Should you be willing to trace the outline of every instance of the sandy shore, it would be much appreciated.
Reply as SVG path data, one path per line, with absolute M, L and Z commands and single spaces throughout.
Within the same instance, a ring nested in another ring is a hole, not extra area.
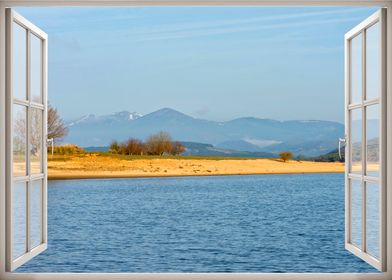
M 271 159 L 211 159 L 157 158 L 148 159 L 144 158 L 136 159 L 127 159 L 119 158 L 97 154 L 89 154 L 81 156 L 49 158 L 48 165 L 49 179 L 76 179 L 99 178 L 121 178 L 144 177 L 183 176 L 233 175 L 258 174 L 284 174 L 307 173 L 327 173 L 344 172 L 344 163 L 338 163 L 317 162 L 303 161 L 293 161 L 283 162 L 279 160 Z

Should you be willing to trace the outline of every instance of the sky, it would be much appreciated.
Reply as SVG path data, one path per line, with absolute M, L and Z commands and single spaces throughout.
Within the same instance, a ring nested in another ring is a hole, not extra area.
M 164 107 L 169 107 L 197 118 L 219 121 L 224 121 L 247 116 L 280 120 L 327 120 L 344 122 L 344 34 L 374 12 L 377 8 L 349 7 L 278 8 L 256 7 L 187 7 L 75 8 L 21 8 L 15 9 L 48 34 L 49 41 L 49 100 L 65 120 L 72 120 L 87 114 L 105 115 L 124 110 L 146 114 Z

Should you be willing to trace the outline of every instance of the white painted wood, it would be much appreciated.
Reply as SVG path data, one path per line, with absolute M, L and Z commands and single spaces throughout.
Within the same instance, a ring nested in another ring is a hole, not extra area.
M 43 113 L 43 117 L 42 136 L 43 134 L 42 143 L 43 147 L 42 158 L 42 170 L 43 174 L 42 203 L 42 225 L 41 223 L 42 243 L 47 245 L 48 241 L 48 230 L 47 207 L 48 203 L 47 194 L 48 193 L 47 188 L 48 173 L 47 172 L 47 149 L 48 129 L 47 125 L 48 107 L 48 37 L 43 31 L 40 35 L 43 41 L 42 48 L 42 76 L 41 74 L 42 82 L 42 100 L 44 107 Z M 47 249 L 45 247 L 43 250 Z
M 346 179 L 346 191 L 345 206 L 346 216 L 345 229 L 346 233 L 345 237 L 346 249 L 375 267 L 382 272 L 387 270 L 386 261 L 386 232 L 387 228 L 386 219 L 387 212 L 386 205 L 386 136 L 387 131 L 386 122 L 386 85 L 387 81 L 386 70 L 386 9 L 381 9 L 359 24 L 351 30 L 345 35 L 346 53 L 345 65 L 346 72 L 345 76 L 346 84 L 345 97 L 346 103 L 346 135 L 348 135 L 348 143 L 346 146 L 346 169 L 345 173 Z M 379 79 L 380 83 L 380 92 L 379 97 L 368 101 L 366 99 L 366 52 L 367 38 L 366 33 L 368 29 L 378 22 L 380 23 L 380 75 Z M 379 115 L 380 123 L 380 178 L 374 177 L 365 174 L 367 162 L 366 111 L 367 106 L 380 104 L 380 111 Z M 379 207 L 380 232 L 379 241 L 380 258 L 378 259 L 367 253 L 367 225 L 366 221 L 367 213 L 367 190 L 366 182 L 372 182 L 378 184 L 380 188 Z M 351 40 L 361 34 L 362 38 L 362 99 L 360 104 L 350 104 L 351 84 L 351 63 L 352 55 L 350 46 Z M 361 248 L 359 248 L 352 243 L 351 238 L 353 231 L 351 227 L 352 222 L 351 207 L 352 196 L 350 184 L 351 178 L 361 182 L 362 188 L 362 233 Z M 362 141 L 361 145 L 362 167 L 362 174 L 356 174 L 350 173 L 350 168 L 352 164 L 351 154 L 352 146 L 351 136 L 352 122 L 349 114 L 355 109 L 360 109 L 362 113 Z
M 346 145 L 345 146 L 345 174 L 349 174 L 349 169 L 350 167 L 348 154 L 350 150 L 349 145 L 351 145 L 349 139 L 348 140 L 350 130 L 348 126 L 349 126 L 350 122 L 349 121 L 350 117 L 349 113 L 350 113 L 349 107 L 350 99 L 348 92 L 350 92 L 350 85 L 349 81 L 351 80 L 351 71 L 349 71 L 350 67 L 351 56 L 350 47 L 351 49 L 350 42 L 345 38 L 345 61 L 344 65 L 345 69 L 345 109 L 345 125 L 345 137 L 344 135 Z M 345 244 L 349 244 L 351 237 L 351 228 L 350 224 L 351 218 L 351 211 L 347 211 L 351 204 L 351 199 L 350 201 L 351 196 L 350 179 L 353 179 L 348 176 L 345 176 Z
M 26 47 L 27 55 L 26 70 L 27 100 L 19 100 L 13 97 L 12 90 L 12 40 L 8 40 L 7 55 L 7 85 L 6 98 L 8 101 L 8 117 L 6 122 L 8 127 L 7 133 L 8 141 L 6 145 L 9 156 L 7 164 L 8 168 L 6 171 L 7 183 L 7 250 L 6 254 L 7 262 L 6 268 L 10 271 L 12 271 L 43 251 L 47 248 L 47 226 L 42 223 L 47 222 L 47 201 L 46 196 L 47 180 L 46 147 L 43 143 L 46 143 L 47 129 L 46 123 L 47 109 L 47 91 L 46 86 L 47 82 L 46 57 L 47 49 L 46 45 L 47 41 L 47 35 L 41 30 L 12 10 L 7 8 L 7 32 L 9 38 L 12 38 L 12 25 L 15 23 L 26 29 Z M 30 152 L 28 147 L 26 154 L 26 164 L 27 176 L 22 176 L 14 177 L 12 170 L 12 137 L 13 133 L 12 128 L 12 107 L 14 104 L 23 105 L 27 110 L 27 125 L 26 142 L 29 147 L 31 133 L 32 114 L 32 110 L 35 109 L 42 111 L 42 128 L 41 135 L 42 139 L 42 153 L 40 165 L 43 167 L 41 174 L 31 174 L 31 165 Z M 12 187 L 15 182 L 22 182 L 26 183 L 26 243 L 25 254 L 13 260 L 12 251 L 13 237 L 12 230 Z M 43 44 L 41 56 L 44 61 L 42 63 L 43 67 L 41 71 L 42 95 L 43 103 L 39 104 L 31 101 L 30 78 L 30 59 L 31 55 L 30 44 L 30 35 L 33 34 L 42 40 Z M 32 181 L 42 178 L 42 194 L 40 203 L 42 211 L 41 240 L 41 244 L 35 248 L 31 248 L 31 195 Z
M 73 280 L 77 279 L 90 280 L 138 279 L 143 280 L 171 280 L 188 279 L 215 280 L 228 279 L 265 280 L 290 279 L 297 280 L 301 279 L 336 280 L 392 280 L 392 257 L 386 259 L 387 269 L 385 273 L 266 273 L 169 273 L 162 274 L 156 273 L 39 273 L 12 273 L 6 272 L 6 223 L 5 206 L 7 184 L 5 176 L 5 166 L 7 162 L 6 135 L 6 106 L 5 99 L 6 85 L 5 81 L 6 77 L 6 55 L 5 51 L 6 47 L 5 8 L 12 6 L 371 6 L 388 7 L 387 28 L 392 31 L 392 0 L 315 0 L 228 0 L 207 0 L 193 1 L 181 0 L 176 1 L 156 0 L 81 0 L 77 1 L 57 0 L 0 1 L 0 176 L 0 279 L 5 280 L 11 279 L 20 280 L 25 279 L 30 280 L 49 280 L 56 279 Z M 384 173 L 388 183 L 388 189 L 390 189 L 392 180 L 392 146 L 392 130 L 386 126 L 386 160 L 388 164 L 383 166 L 388 172 Z M 392 32 L 388 32 L 385 36 L 388 44 L 386 66 L 388 73 L 392 73 Z M 392 222 L 387 224 L 387 234 L 384 238 L 388 240 L 386 254 L 392 256 Z M 388 191 L 386 201 L 388 220 L 392 220 L 392 191 Z M 385 104 L 388 124 L 392 124 L 392 98 L 388 98 Z M 386 89 L 389 97 L 392 93 L 392 75 L 387 73 L 387 82 Z
M 387 47 L 391 47 L 391 44 L 388 44 L 387 39 L 387 11 L 383 8 L 380 20 L 381 24 L 380 36 L 381 42 L 381 52 L 380 63 L 381 67 L 380 88 L 381 92 L 380 117 L 381 122 L 380 125 L 380 130 L 382 134 L 380 138 L 380 182 L 381 188 L 379 201 L 380 200 L 381 205 L 380 212 L 380 221 L 382 230 L 380 232 L 380 240 L 381 244 L 380 248 L 381 266 L 382 271 L 388 271 L 387 259 L 387 246 L 388 226 L 387 219 L 392 220 L 391 215 L 387 208 L 388 201 L 387 194 L 387 189 L 391 189 L 390 181 L 387 180 L 387 174 L 388 172 L 387 165 L 389 161 L 387 153 L 388 149 L 388 134 L 390 129 L 387 124 L 389 123 L 389 127 L 391 126 L 391 122 L 389 122 L 387 113 L 387 102 L 392 98 L 389 98 L 390 94 L 388 91 L 388 84 L 390 79 L 387 74 L 388 73 L 387 60 Z M 392 255 L 390 254 L 388 259 L 392 259 Z M 389 200 L 389 204 L 391 204 L 392 200 Z M 392 107 L 388 110 L 391 111 Z M 389 243 L 392 242 L 391 238 Z M 389 15 L 390 19 L 391 15 Z
M 2 2 L 5 7 L 10 6 L 89 6 L 287 6 L 364 6 L 374 6 L 385 7 L 391 4 L 392 0 L 313 0 L 68 0 L 6 0 Z
M 6 132 L 6 108 L 7 108 L 5 95 L 6 87 L 5 88 L 6 80 L 5 74 L 6 56 L 6 51 L 5 53 L 6 45 L 6 28 L 5 26 L 6 18 L 4 6 L 0 3 L 0 86 L 0 96 L 0 278 L 6 277 L 4 275 L 6 268 L 6 257 L 5 257 L 7 249 L 6 242 L 6 204 L 6 166 L 7 158 L 6 139 L 7 141 Z
M 5 75 L 6 81 L 6 90 L 4 93 L 4 97 L 6 105 L 6 110 L 4 118 L 5 123 L 6 127 L 5 151 L 6 155 L 5 166 L 5 174 L 6 182 L 4 188 L 6 199 L 5 198 L 6 206 L 6 219 L 4 225 L 6 229 L 6 235 L 5 233 L 6 241 L 5 245 L 6 251 L 4 260 L 7 271 L 12 271 L 12 262 L 10 262 L 8 256 L 12 256 L 12 238 L 11 240 L 12 233 L 11 220 L 11 210 L 12 206 L 11 204 L 12 198 L 11 194 L 12 178 L 12 151 L 10 148 L 12 141 L 12 133 L 11 135 L 12 126 L 11 122 L 12 118 L 12 99 L 7 94 L 8 92 L 12 92 L 12 80 L 11 75 Z M 11 53 L 9 51 L 12 45 L 12 26 L 5 24 L 8 22 L 12 21 L 10 13 L 6 13 L 6 21 L 3 23 L 6 27 L 6 44 L 5 48 L 6 54 L 6 62 L 5 69 L 8 73 L 12 73 Z
M 358 34 L 362 32 L 366 29 L 370 27 L 376 23 L 380 20 L 381 12 L 382 11 L 378 11 L 360 23 L 348 32 L 345 35 L 345 39 L 348 40 L 352 39 L 352 38 L 357 36 Z

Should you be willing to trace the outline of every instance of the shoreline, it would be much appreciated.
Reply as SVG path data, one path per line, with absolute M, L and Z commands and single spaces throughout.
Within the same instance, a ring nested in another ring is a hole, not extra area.
M 233 176 L 243 176 L 266 175 L 289 175 L 312 174 L 323 174 L 344 173 L 344 171 L 305 171 L 301 172 L 279 172 L 271 173 L 273 172 L 265 173 L 260 172 L 256 173 L 239 173 L 217 174 L 170 174 L 166 175 L 162 174 L 138 175 L 131 174 L 127 175 L 123 174 L 110 175 L 102 174 L 104 175 L 99 174 L 77 175 L 72 174 L 58 175 L 48 175 L 48 181 L 65 180 L 81 180 L 104 179 L 125 179 L 158 178 L 193 177 L 210 177 Z
M 88 155 L 72 156 L 58 156 L 52 160 L 48 160 L 48 180 L 94 179 L 129 178 L 189 177 L 202 176 L 256 175 L 282 174 L 334 173 L 344 172 L 345 168 L 343 163 L 332 162 L 290 161 L 285 162 L 274 159 L 233 159 L 199 158 L 137 158 L 133 157 L 129 158 L 95 154 Z

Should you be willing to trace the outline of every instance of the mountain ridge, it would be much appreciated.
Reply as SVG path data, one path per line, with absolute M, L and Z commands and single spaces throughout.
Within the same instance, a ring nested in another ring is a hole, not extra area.
M 123 111 L 101 116 L 90 114 L 67 124 L 70 131 L 64 142 L 76 144 L 80 146 L 107 146 L 109 142 L 115 139 L 121 141 L 131 137 L 145 139 L 152 134 L 161 131 L 166 131 L 171 134 L 174 140 L 186 142 L 209 143 L 217 149 L 221 148 L 245 152 L 258 152 L 277 153 L 283 150 L 292 150 L 296 155 L 315 156 L 327 153 L 337 148 L 337 139 L 344 134 L 344 125 L 338 122 L 317 120 L 294 120 L 284 121 L 262 118 L 251 117 L 247 116 L 219 122 L 196 118 L 170 108 L 165 107 L 144 115 L 135 112 Z

